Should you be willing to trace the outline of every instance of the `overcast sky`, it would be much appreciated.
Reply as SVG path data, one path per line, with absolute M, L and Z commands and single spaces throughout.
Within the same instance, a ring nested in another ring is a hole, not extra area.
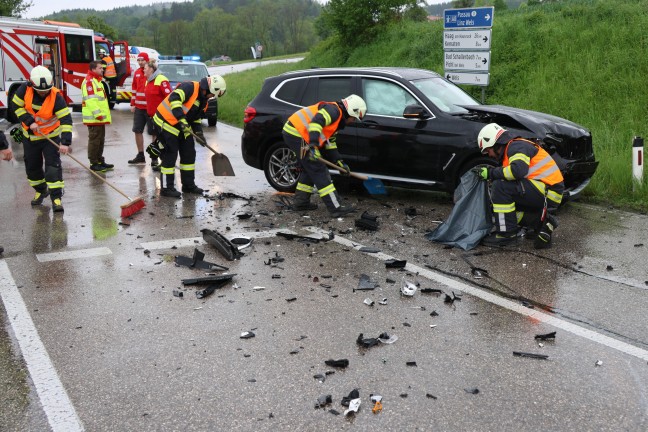
M 37 18 L 67 9 L 72 9 L 85 8 L 99 10 L 110 10 L 118 7 L 138 5 L 142 6 L 157 3 L 168 2 L 171 0 L 113 0 L 102 2 L 82 2 L 78 0 L 32 0 L 33 6 L 22 16 L 26 18 Z M 427 0 L 427 4 L 438 4 L 449 0 Z M 320 3 L 326 3 L 326 0 L 320 0 Z

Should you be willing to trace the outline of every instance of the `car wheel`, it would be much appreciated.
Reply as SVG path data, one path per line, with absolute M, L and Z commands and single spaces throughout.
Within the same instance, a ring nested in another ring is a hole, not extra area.
M 207 118 L 208 124 L 208 126 L 212 127 L 216 125 L 217 123 L 217 117 L 215 116 L 210 116 Z
M 294 192 L 297 182 L 299 176 L 299 172 L 297 168 L 297 158 L 295 153 L 291 150 L 282 142 L 277 142 L 270 147 L 264 158 L 263 167 L 266 178 L 273 188 L 281 192 Z

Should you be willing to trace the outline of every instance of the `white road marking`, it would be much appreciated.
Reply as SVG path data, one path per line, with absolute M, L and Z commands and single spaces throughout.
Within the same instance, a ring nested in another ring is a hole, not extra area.
M 97 248 L 87 249 L 41 254 L 37 254 L 36 257 L 39 262 L 44 262 L 64 260 L 95 257 L 98 256 L 111 255 L 112 253 L 110 249 L 106 247 L 101 247 Z
M 84 431 L 83 426 L 41 340 L 19 291 L 5 261 L 0 259 L 0 296 L 4 304 L 10 323 L 37 392 L 50 426 L 54 432 L 69 432 Z
M 550 325 L 573 334 L 646 361 L 648 361 L 648 351 L 635 346 L 585 328 L 555 317 L 543 312 L 525 307 L 515 302 L 450 278 L 446 276 L 418 266 L 408 263 L 405 269 L 418 275 L 442 284 L 451 289 L 463 292 L 506 309 Z M 342 237 L 336 236 L 333 241 L 356 250 L 360 249 L 363 245 Z M 367 254 L 383 261 L 396 258 L 383 253 L 373 253 Z M 317 228 L 310 227 L 310 231 L 324 234 L 328 232 Z

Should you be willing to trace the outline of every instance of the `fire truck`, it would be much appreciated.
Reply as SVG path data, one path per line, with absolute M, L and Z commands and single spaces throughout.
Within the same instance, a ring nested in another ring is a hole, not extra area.
M 9 102 L 20 85 L 28 80 L 32 68 L 37 65 L 45 66 L 52 72 L 55 87 L 59 88 L 69 104 L 76 112 L 81 108 L 81 83 L 87 74 L 89 63 L 96 58 L 95 45 L 102 46 L 113 56 L 118 72 L 124 79 L 130 75 L 130 67 L 128 59 L 128 47 L 126 42 L 110 42 L 97 37 L 92 29 L 81 28 L 78 24 L 47 21 L 49 22 L 4 17 L 0 17 L 0 117 L 5 117 L 14 124 L 17 120 L 14 114 L 8 110 Z

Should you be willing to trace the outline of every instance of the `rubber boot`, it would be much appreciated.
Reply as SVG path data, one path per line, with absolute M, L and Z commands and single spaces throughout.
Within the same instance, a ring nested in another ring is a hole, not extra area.
M 43 200 L 48 196 L 50 195 L 50 191 L 46 185 L 43 184 L 38 186 L 39 187 L 34 189 L 36 190 L 35 196 L 31 201 L 31 205 L 34 206 L 42 204 Z
M 177 198 L 181 198 L 181 193 L 177 190 L 176 190 L 174 185 L 175 179 L 175 174 L 170 174 L 162 175 L 161 173 L 161 178 L 166 176 L 166 187 L 162 187 L 160 193 L 161 197 L 162 196 Z
M 342 205 L 339 196 L 336 191 L 322 197 L 322 201 L 323 200 L 331 217 L 336 218 L 342 217 L 357 210 L 351 206 L 346 206 Z
M 504 232 L 494 232 L 489 235 L 482 240 L 481 244 L 486 245 L 484 246 L 499 247 L 504 246 L 516 242 L 518 237 L 515 232 L 510 233 Z
M 195 171 L 181 171 L 182 192 L 201 195 L 205 191 L 201 188 L 195 185 Z
M 318 208 L 317 204 L 310 202 L 312 194 L 298 189 L 295 193 L 292 206 L 291 205 L 291 210 L 298 211 L 308 211 L 315 210 Z
M 552 235 L 554 231 L 558 224 L 556 218 L 552 215 L 548 214 L 534 241 L 534 249 L 549 249 L 552 245 Z

